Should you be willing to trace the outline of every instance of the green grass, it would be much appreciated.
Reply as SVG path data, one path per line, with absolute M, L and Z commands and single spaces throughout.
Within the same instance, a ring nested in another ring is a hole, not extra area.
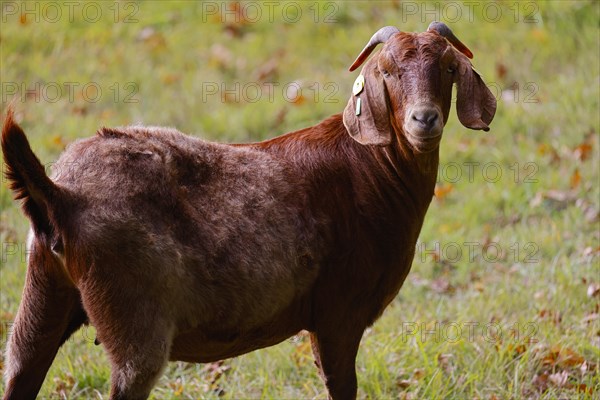
M 453 111 L 442 142 L 439 191 L 428 212 L 413 267 L 403 289 L 378 322 L 365 333 L 357 361 L 360 398 L 443 399 L 592 399 L 600 393 L 600 296 L 587 289 L 600 284 L 599 184 L 599 3 L 592 1 L 429 3 L 395 2 L 300 2 L 301 16 L 287 3 L 275 3 L 272 18 L 265 4 L 258 6 L 263 16 L 245 24 L 232 22 L 227 28 L 203 6 L 226 7 L 220 2 L 135 2 L 99 3 L 102 15 L 96 23 L 84 20 L 95 16 L 91 8 L 83 16 L 83 3 L 75 5 L 71 21 L 68 7 L 55 2 L 41 3 L 23 20 L 18 17 L 26 6 L 19 2 L 3 2 L 0 29 L 0 73 L 2 110 L 15 97 L 18 117 L 42 162 L 51 164 L 70 141 L 92 135 L 98 127 L 137 123 L 173 126 L 185 132 L 218 141 L 256 141 L 309 125 L 343 109 L 356 74 L 346 70 L 372 33 L 383 25 L 395 25 L 406 31 L 422 31 L 432 19 L 444 19 L 475 54 L 473 64 L 499 95 L 498 110 L 489 133 L 468 131 L 459 124 Z M 204 398 L 327 398 L 314 367 L 306 338 L 301 336 L 277 346 L 223 362 L 221 366 L 171 363 L 151 394 L 155 399 Z M 108 398 L 110 367 L 101 346 L 93 346 L 93 328 L 78 333 L 60 350 L 41 391 L 42 398 Z M 5 347 L 7 327 L 17 309 L 25 276 L 24 245 L 28 225 L 3 182 L 0 191 L 0 239 L 2 246 L 0 289 L 1 348 Z M 289 102 L 282 89 L 295 81 L 302 87 L 303 101 Z M 220 84 L 235 90 L 222 102 Z M 262 83 L 275 82 L 272 100 Z M 61 7 L 62 17 L 54 22 L 53 4 Z M 256 88 L 261 87 L 261 97 L 254 101 Z M 206 92 L 216 84 L 220 93 Z

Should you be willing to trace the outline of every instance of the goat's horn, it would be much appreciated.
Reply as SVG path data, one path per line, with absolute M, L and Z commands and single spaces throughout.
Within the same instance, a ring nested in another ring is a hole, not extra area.
M 458 50 L 472 60 L 473 56 L 473 53 L 456 37 L 448 26 L 442 22 L 434 21 L 429 26 L 427 30 L 428 32 L 435 31 L 440 35 L 444 37 Z
M 378 44 L 384 43 L 393 35 L 400 32 L 396 27 L 391 26 L 387 26 L 378 30 L 371 38 L 349 69 L 349 71 L 353 71 L 361 65 L 371 53 Z

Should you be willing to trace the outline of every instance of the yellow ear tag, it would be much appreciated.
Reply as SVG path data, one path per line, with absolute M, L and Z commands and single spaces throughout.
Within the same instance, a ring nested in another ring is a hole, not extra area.
M 356 96 L 361 93 L 364 87 L 365 82 L 364 77 L 361 73 L 356 79 L 354 83 L 352 93 Z
M 358 116 L 360 115 L 361 111 L 361 99 L 359 98 L 357 98 L 355 110 L 356 110 L 355 115 Z

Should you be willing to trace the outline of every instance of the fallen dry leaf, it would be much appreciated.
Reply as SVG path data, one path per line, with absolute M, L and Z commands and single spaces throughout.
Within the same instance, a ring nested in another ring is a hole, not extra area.
M 398 380 L 397 385 L 400 389 L 406 389 L 412 385 L 416 384 L 417 382 L 413 380 L 407 379 L 400 379 L 402 380 Z
M 543 319 L 548 319 L 552 321 L 556 324 L 560 324 L 562 321 L 562 314 L 560 311 L 556 310 L 543 309 L 539 311 L 538 316 Z
M 570 188 L 573 189 L 577 188 L 581 182 L 581 180 L 582 178 L 578 168 L 577 167 L 571 176 L 570 181 Z
M 168 385 L 174 392 L 174 395 L 177 396 L 181 396 L 183 393 L 184 388 L 182 384 L 181 378 L 177 378 L 175 382 L 169 382 Z
M 569 348 L 563 348 L 559 355 L 559 364 L 564 367 L 573 367 L 577 366 L 578 367 L 582 365 L 586 360 L 579 354 L 573 350 Z
M 587 296 L 591 298 L 594 297 L 599 296 L 600 294 L 600 283 L 593 283 L 589 285 L 587 291 Z
M 591 395 L 593 394 L 594 390 L 592 387 L 588 387 L 587 385 L 583 384 L 579 384 L 577 387 L 577 392 L 583 393 Z
M 433 280 L 430 285 L 431 290 L 437 293 L 442 294 L 451 294 L 455 292 L 456 288 L 451 284 L 450 284 L 448 280 L 442 278 L 438 278 L 438 279 Z
M 452 362 L 453 354 L 441 353 L 437 356 L 438 364 L 443 371 L 447 374 L 453 373 L 454 367 L 452 364 Z
M 586 324 L 596 320 L 600 317 L 600 314 L 596 313 L 588 313 L 581 321 L 582 323 L 586 323 Z
M 548 380 L 548 375 L 547 373 L 543 373 L 538 375 L 533 379 L 532 384 L 539 392 L 543 392 L 547 390 L 549 385 Z
M 425 370 L 421 368 L 418 368 L 413 371 L 413 379 L 419 380 L 420 379 L 424 377 L 426 373 L 425 374 Z
M 53 380 L 55 384 L 55 388 L 54 390 L 56 394 L 58 394 L 59 398 L 68 398 L 68 396 L 75 384 L 75 380 L 73 376 L 69 374 L 67 374 L 64 379 L 56 376 Z
M 503 80 L 505 78 L 508 71 L 507 66 L 500 62 L 497 62 L 496 65 L 496 71 L 497 77 L 501 80 Z
M 584 161 L 589 158 L 589 156 L 592 151 L 592 144 L 588 142 L 584 142 L 575 147 L 573 151 L 573 153 L 574 157 L 579 160 Z
M 452 192 L 453 188 L 453 184 L 437 184 L 434 190 L 434 194 L 437 199 L 441 201 L 442 201 L 446 198 L 448 194 Z
M 547 190 L 549 191 L 535 193 L 537 194 L 530 201 L 530 207 L 535 208 L 543 203 L 553 209 L 558 211 L 564 209 L 569 205 L 577 200 L 577 193 L 571 190 L 567 191 L 557 190 Z
M 567 381 L 569 376 L 568 372 L 563 370 L 559 372 L 552 374 L 548 376 L 548 379 L 552 385 L 558 388 L 571 388 L 571 384 Z

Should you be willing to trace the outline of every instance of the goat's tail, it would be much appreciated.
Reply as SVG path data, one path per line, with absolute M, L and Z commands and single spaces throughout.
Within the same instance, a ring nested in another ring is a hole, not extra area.
M 33 152 L 21 127 L 15 122 L 13 109 L 9 106 L 2 130 L 1 144 L 4 160 L 6 166 L 5 175 L 9 183 L 9 187 L 13 192 L 14 198 L 22 200 L 22 209 L 31 222 L 34 230 L 38 233 L 51 234 L 56 228 L 55 222 L 57 212 L 64 199 L 61 189 L 47 176 L 43 165 Z

